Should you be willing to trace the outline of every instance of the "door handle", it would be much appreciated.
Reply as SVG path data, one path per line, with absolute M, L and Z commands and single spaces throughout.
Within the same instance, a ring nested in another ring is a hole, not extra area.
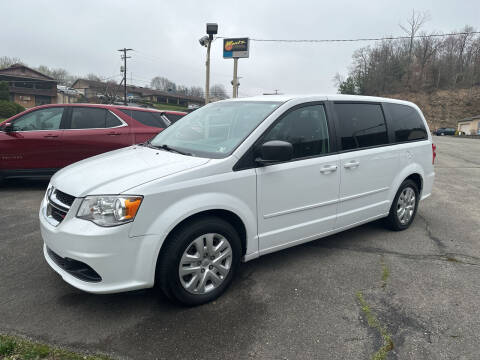
M 324 165 L 320 170 L 321 173 L 323 174 L 327 174 L 333 172 L 337 170 L 337 166 L 335 165 Z
M 43 136 L 45 137 L 43 138 L 57 138 L 58 136 L 59 135 L 52 134 L 48 134 Z
M 117 136 L 121 134 L 117 132 L 109 132 L 111 133 L 107 133 L 107 135 L 112 136 Z
M 351 168 L 355 168 L 359 166 L 360 164 L 359 162 L 354 160 L 344 164 L 344 168 L 348 169 Z

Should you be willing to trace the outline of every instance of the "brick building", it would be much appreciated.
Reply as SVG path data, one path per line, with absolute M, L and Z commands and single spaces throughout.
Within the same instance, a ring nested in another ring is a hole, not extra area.
M 9 83 L 10 100 L 15 102 L 27 108 L 45 104 L 56 103 L 57 95 L 57 83 L 54 79 L 28 67 L 21 64 L 15 64 L 7 68 L 0 70 L 0 81 L 5 81 Z
M 171 92 L 165 92 L 137 86 L 127 86 L 127 98 L 134 100 L 139 99 L 148 100 L 156 103 L 177 105 L 186 107 L 193 104 L 194 105 L 202 106 L 204 103 L 204 99 L 200 97 L 189 96 Z M 75 89 L 85 97 L 89 101 L 97 101 L 100 99 L 105 97 L 119 101 L 123 99 L 124 87 L 118 84 L 85 79 L 78 79 L 73 83 L 72 88 Z

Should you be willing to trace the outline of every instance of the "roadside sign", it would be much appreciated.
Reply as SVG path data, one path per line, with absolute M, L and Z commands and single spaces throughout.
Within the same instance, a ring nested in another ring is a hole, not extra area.
M 249 58 L 249 38 L 230 38 L 228 39 L 224 39 L 223 44 L 223 58 Z

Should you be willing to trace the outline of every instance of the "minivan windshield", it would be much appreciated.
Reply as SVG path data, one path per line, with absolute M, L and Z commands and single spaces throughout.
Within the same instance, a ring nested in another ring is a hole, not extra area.
M 228 101 L 211 103 L 185 116 L 167 128 L 150 141 L 149 145 L 159 148 L 195 156 L 211 158 L 223 158 L 231 154 L 240 143 L 270 114 L 281 104 L 280 102 L 260 101 Z

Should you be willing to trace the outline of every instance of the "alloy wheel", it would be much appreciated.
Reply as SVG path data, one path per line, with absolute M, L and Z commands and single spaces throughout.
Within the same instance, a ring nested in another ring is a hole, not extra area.
M 189 244 L 183 254 L 180 261 L 178 271 L 180 281 L 184 289 L 190 293 L 195 294 L 205 294 L 217 288 L 224 282 L 230 271 L 232 263 L 232 249 L 228 240 L 223 235 L 216 233 L 209 233 L 198 237 Z
M 403 225 L 407 224 L 411 219 L 414 213 L 416 203 L 416 199 L 415 192 L 411 187 L 405 187 L 402 191 L 397 201 L 397 217 L 400 223 Z

